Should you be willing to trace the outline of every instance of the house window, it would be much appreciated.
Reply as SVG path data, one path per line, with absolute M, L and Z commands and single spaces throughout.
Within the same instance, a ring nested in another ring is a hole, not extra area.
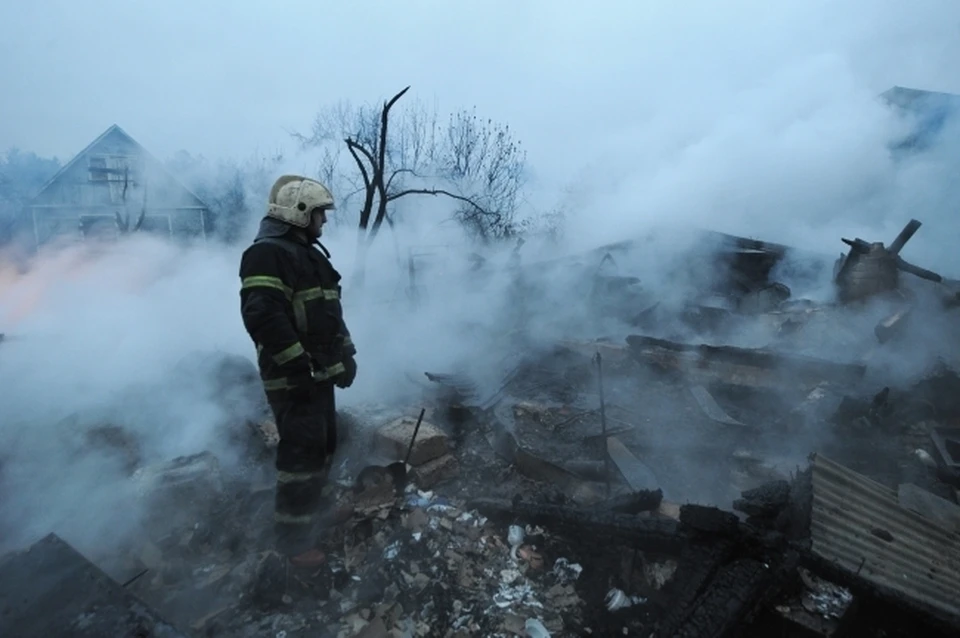
M 108 180 L 108 178 L 106 157 L 91 157 L 88 164 L 90 181 L 99 182 Z
M 88 160 L 89 181 L 96 182 L 123 183 L 128 182 L 130 186 L 135 186 L 140 176 L 138 158 L 134 156 L 122 155 L 93 155 Z

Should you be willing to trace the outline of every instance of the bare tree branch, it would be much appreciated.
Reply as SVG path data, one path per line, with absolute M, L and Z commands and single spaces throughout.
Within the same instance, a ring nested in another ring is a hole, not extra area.
M 394 180 L 398 175 L 404 174 L 417 175 L 413 169 L 405 168 L 394 170 L 386 184 L 386 189 L 389 193 Z
M 394 201 L 402 197 L 415 194 L 424 195 L 434 195 L 432 196 L 442 195 L 468 204 L 478 211 L 484 214 L 496 214 L 488 211 L 480 205 L 468 197 L 456 194 L 443 189 L 407 189 L 392 194 L 387 197 L 388 201 Z
M 386 151 L 388 143 L 388 134 L 389 112 L 396 103 L 411 87 L 407 86 L 386 102 L 381 113 L 380 123 L 380 138 L 379 155 L 374 177 L 379 197 L 378 208 L 369 240 L 373 240 L 386 215 L 388 202 L 387 191 L 384 175 L 386 168 Z
M 364 256 L 385 222 L 389 228 L 395 227 L 397 201 L 409 195 L 443 196 L 456 202 L 452 215 L 465 230 L 483 241 L 507 238 L 522 232 L 526 226 L 513 221 L 522 200 L 525 154 L 509 127 L 478 118 L 474 110 L 454 112 L 447 123 L 438 123 L 437 108 L 430 110 L 419 101 L 399 105 L 411 87 L 407 87 L 378 104 L 352 107 L 342 101 L 315 116 L 312 132 L 294 137 L 305 147 L 320 149 L 324 154 L 322 177 L 337 190 L 352 191 L 344 200 L 364 192 L 358 226 L 358 282 L 362 277 Z M 341 165 L 332 149 L 345 147 L 353 161 L 344 160 L 351 165 L 337 175 L 334 168 Z
M 362 231 L 367 228 L 375 194 L 375 177 L 371 178 L 367 168 L 364 165 L 358 153 L 361 153 L 371 161 L 371 170 L 375 170 L 376 167 L 372 160 L 372 155 L 363 147 L 348 137 L 345 142 L 361 173 L 363 179 L 365 195 L 363 205 L 361 210 L 359 226 Z

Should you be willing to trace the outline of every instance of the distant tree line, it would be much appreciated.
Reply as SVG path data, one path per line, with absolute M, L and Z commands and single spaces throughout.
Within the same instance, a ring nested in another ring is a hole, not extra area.
M 478 115 L 475 108 L 457 110 L 443 117 L 419 100 L 402 101 L 410 86 L 379 104 L 356 106 L 344 101 L 319 110 L 308 133 L 293 134 L 303 148 L 319 155 L 316 176 L 334 189 L 340 211 L 333 222 L 358 225 L 358 277 L 362 279 L 366 252 L 384 226 L 398 224 L 401 202 L 411 202 L 404 210 L 415 210 L 417 197 L 441 198 L 449 202 L 450 218 L 457 222 L 469 236 L 482 243 L 512 240 L 534 233 L 557 235 L 563 226 L 561 212 L 534 215 L 525 210 L 524 188 L 527 180 L 526 152 L 509 126 Z M 242 160 L 213 160 L 181 150 L 166 162 L 167 168 L 210 207 L 207 235 L 226 243 L 244 242 L 256 218 L 263 214 L 269 188 L 282 169 L 283 155 L 255 153 Z M 61 167 L 61 161 L 13 149 L 0 156 L 0 243 L 9 241 L 31 198 Z M 117 221 L 120 233 L 135 232 L 139 226 L 137 216 L 119 217 Z
M 58 158 L 43 158 L 31 152 L 24 152 L 16 148 L 12 148 L 0 154 L 0 245 L 5 244 L 12 240 L 19 225 L 24 221 L 25 207 L 42 186 L 62 167 Z

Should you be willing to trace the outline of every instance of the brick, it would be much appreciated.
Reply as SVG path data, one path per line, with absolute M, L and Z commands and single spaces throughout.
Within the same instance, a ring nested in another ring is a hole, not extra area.
M 456 458 L 451 454 L 446 454 L 440 457 L 413 468 L 412 473 L 412 481 L 419 489 L 424 490 L 429 489 L 442 482 L 453 479 L 459 476 L 459 463 Z
M 374 442 L 375 451 L 387 458 L 398 461 L 403 461 L 413 435 L 417 418 L 403 417 L 381 427 L 376 434 Z M 424 420 L 421 424 L 409 461 L 410 465 L 417 466 L 442 456 L 450 451 L 446 434 L 434 425 Z

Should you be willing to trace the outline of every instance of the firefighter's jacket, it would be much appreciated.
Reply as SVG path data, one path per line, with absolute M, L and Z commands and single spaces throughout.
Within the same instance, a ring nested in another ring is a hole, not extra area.
M 277 220 L 265 218 L 253 243 L 243 254 L 240 267 L 241 289 L 241 310 L 243 322 L 257 349 L 258 363 L 265 390 L 269 395 L 281 393 L 311 377 L 316 381 L 331 380 L 345 371 L 344 359 L 355 354 L 356 350 L 342 316 L 340 275 L 325 256 L 297 229 Z

